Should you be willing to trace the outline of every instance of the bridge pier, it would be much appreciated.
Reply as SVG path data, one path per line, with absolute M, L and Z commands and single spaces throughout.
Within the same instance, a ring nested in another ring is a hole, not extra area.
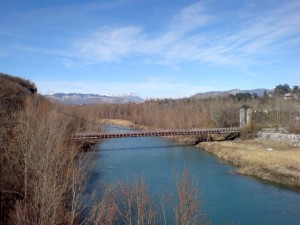
M 240 127 L 242 128 L 250 126 L 251 124 L 253 109 L 251 107 L 247 106 L 243 106 L 240 110 Z

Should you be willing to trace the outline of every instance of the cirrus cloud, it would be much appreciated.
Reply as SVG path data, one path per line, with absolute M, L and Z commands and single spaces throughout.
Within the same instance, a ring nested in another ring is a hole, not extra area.
M 103 63 L 119 61 L 135 56 L 139 56 L 140 62 L 146 61 L 151 63 L 175 65 L 182 62 L 192 62 L 207 63 L 243 66 L 253 63 L 261 63 L 259 58 L 263 56 L 267 56 L 284 50 L 288 47 L 299 44 L 300 28 L 298 24 L 300 5 L 293 1 L 284 7 L 272 9 L 263 12 L 254 17 L 249 17 L 245 16 L 249 12 L 243 12 L 245 15 L 240 15 L 239 27 L 233 30 L 227 29 L 215 31 L 206 29 L 206 27 L 220 23 L 224 20 L 235 26 L 235 22 L 225 16 L 217 17 L 208 12 L 208 7 L 198 2 L 184 8 L 170 21 L 170 26 L 155 37 L 149 36 L 146 30 L 141 27 L 135 26 L 129 26 L 109 28 L 103 28 L 86 35 L 86 37 L 73 40 L 70 53 L 70 60 L 73 57 L 92 63 Z

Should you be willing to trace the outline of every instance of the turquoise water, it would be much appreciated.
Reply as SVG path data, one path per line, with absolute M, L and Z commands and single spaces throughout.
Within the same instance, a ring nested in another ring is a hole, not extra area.
M 109 139 L 97 145 L 95 152 L 90 152 L 96 163 L 96 167 L 92 173 L 90 182 L 88 186 L 90 191 L 100 187 L 99 182 L 113 182 L 121 179 L 126 180 L 133 180 L 137 177 L 143 176 L 151 193 L 158 194 L 165 192 L 173 192 L 174 188 L 173 175 L 174 171 L 181 173 L 184 168 L 188 168 L 192 178 L 197 180 L 197 185 L 199 192 L 199 199 L 204 213 L 212 224 L 271 224 L 275 225 L 292 224 L 300 224 L 300 192 L 293 190 L 281 187 L 246 176 L 234 174 L 235 168 L 219 160 L 215 157 L 197 148 L 184 146 L 154 137 L 147 137 L 145 138 L 137 138 Z

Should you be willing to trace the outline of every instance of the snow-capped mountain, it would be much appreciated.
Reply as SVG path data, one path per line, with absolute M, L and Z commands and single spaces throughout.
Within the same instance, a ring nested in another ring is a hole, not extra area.
M 45 97 L 53 101 L 61 102 L 69 104 L 79 105 L 86 104 L 94 104 L 109 103 L 113 104 L 114 103 L 140 103 L 144 102 L 144 99 L 134 94 L 126 94 L 118 96 L 103 95 L 93 94 L 68 93 L 54 93 L 56 94 L 51 94 L 45 95 Z

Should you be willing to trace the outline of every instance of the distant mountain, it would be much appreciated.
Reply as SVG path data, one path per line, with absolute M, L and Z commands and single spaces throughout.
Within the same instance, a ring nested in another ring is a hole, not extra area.
M 117 103 L 140 103 L 144 102 L 144 99 L 134 94 L 129 94 L 117 96 L 102 95 L 92 94 L 69 93 L 68 93 L 54 93 L 56 94 L 51 94 L 45 95 L 45 97 L 53 101 L 61 102 L 69 104 L 79 105 L 86 104 L 95 104 L 112 103 L 110 104 Z
M 268 93 L 272 91 L 272 90 L 262 88 L 258 88 L 260 89 L 246 90 L 234 89 L 226 91 L 215 91 L 200 93 L 198 93 L 190 97 L 195 98 L 203 98 L 216 97 L 220 97 L 229 96 L 230 94 L 234 95 L 238 93 L 246 93 L 255 94 L 255 93 L 259 96 L 263 96 L 265 90 Z

